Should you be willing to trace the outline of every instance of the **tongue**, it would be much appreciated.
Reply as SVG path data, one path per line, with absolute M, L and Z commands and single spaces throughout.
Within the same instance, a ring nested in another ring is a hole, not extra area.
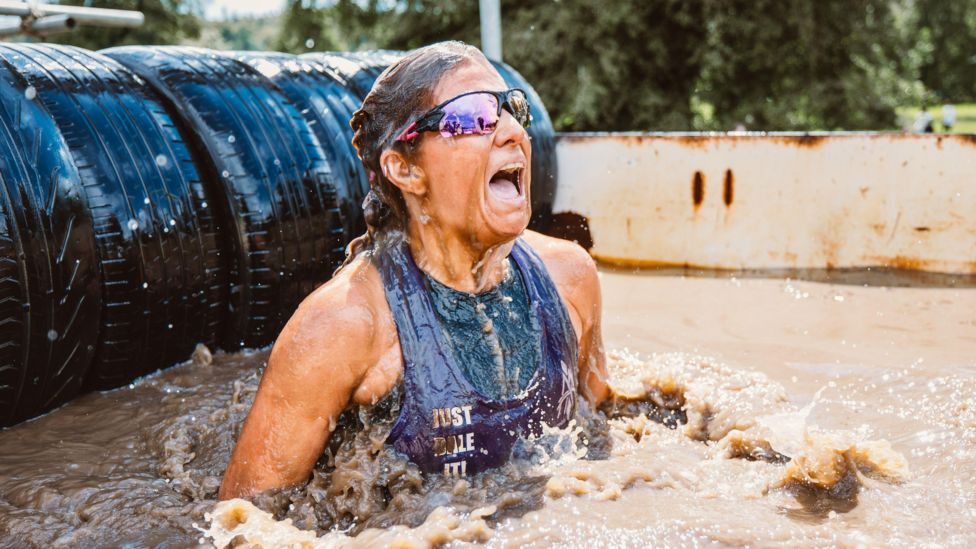
M 508 199 L 518 198 L 519 194 L 518 188 L 514 182 L 504 177 L 497 177 L 490 180 L 489 187 L 493 194 L 501 198 Z

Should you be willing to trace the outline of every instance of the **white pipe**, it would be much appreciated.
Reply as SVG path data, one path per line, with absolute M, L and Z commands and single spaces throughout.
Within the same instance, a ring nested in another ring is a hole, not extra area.
M 20 1 L 4 0 L 0 0 L 0 15 L 7 15 L 20 16 L 22 17 L 31 15 L 32 13 L 30 4 Z
M 481 34 L 482 51 L 491 60 L 502 62 L 502 40 L 500 0 L 479 0 L 480 12 Z
M 18 21 L 10 23 L 6 23 L 0 26 L 0 39 L 15 36 L 21 34 L 25 32 L 22 26 L 21 21 Z
M 55 15 L 42 17 L 29 22 L 26 31 L 31 34 L 43 36 L 71 30 L 77 25 L 76 20 L 72 17 L 65 14 Z
M 82 24 L 91 24 L 101 26 L 130 27 L 137 27 L 143 25 L 145 17 L 143 13 L 137 11 L 49 4 L 37 4 L 13 0 L 0 0 L 0 15 L 13 15 L 23 17 L 28 17 L 32 16 L 40 19 L 46 16 L 61 15 L 70 16 L 76 22 Z

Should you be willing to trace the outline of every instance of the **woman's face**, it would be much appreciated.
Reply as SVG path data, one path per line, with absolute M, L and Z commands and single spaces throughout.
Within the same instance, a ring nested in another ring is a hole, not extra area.
M 527 132 L 508 111 L 503 109 L 497 128 L 492 134 L 445 137 L 436 132 L 424 132 L 415 162 L 426 178 L 426 195 L 419 202 L 423 211 L 410 213 L 428 217 L 446 230 L 467 233 L 473 242 L 488 247 L 513 239 L 524 231 L 530 219 L 530 175 L 531 147 Z M 467 92 L 484 90 L 501 91 L 508 89 L 505 82 L 493 68 L 479 62 L 471 61 L 464 63 L 445 75 L 434 90 L 435 105 Z

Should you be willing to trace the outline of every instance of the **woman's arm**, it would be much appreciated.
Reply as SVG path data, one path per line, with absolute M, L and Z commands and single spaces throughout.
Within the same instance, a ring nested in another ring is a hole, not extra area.
M 577 308 L 582 319 L 582 333 L 580 337 L 580 347 L 578 380 L 580 393 L 595 407 L 599 405 L 609 397 L 610 391 L 607 381 L 608 376 L 601 328 L 602 310 L 602 298 L 598 275 L 595 264 L 588 254 L 581 260 L 580 269 L 583 271 L 576 298 Z
M 251 410 L 245 422 L 222 483 L 219 494 L 220 499 L 243 497 L 266 490 L 300 483 L 306 479 L 322 452 L 339 415 L 348 405 L 352 395 L 375 357 L 371 339 L 373 313 L 364 301 L 352 298 L 347 278 L 322 287 L 307 298 L 286 325 L 275 344 Z

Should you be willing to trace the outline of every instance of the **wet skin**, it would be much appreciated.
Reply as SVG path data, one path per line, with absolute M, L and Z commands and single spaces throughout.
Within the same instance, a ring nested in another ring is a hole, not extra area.
M 600 327 L 601 297 L 595 264 L 579 245 L 526 230 L 530 216 L 530 173 L 531 147 L 526 130 L 505 110 L 493 134 L 444 138 L 435 132 L 425 133 L 413 162 L 391 149 L 381 155 L 381 166 L 387 177 L 403 192 L 408 211 L 407 236 L 411 251 L 419 266 L 433 278 L 460 291 L 479 292 L 496 286 L 503 278 L 514 239 L 520 236 L 540 255 L 554 281 L 570 316 L 580 347 L 579 386 L 582 394 L 596 405 L 608 396 L 602 337 Z M 222 500 L 304 482 L 323 451 L 340 413 L 351 405 L 372 405 L 394 388 L 404 369 L 395 323 L 386 301 L 381 276 L 366 253 L 360 255 L 328 282 L 307 297 L 284 328 L 274 346 L 252 408 L 243 427 L 219 492 Z M 432 106 L 467 91 L 507 89 L 502 79 L 489 64 L 470 60 L 446 74 L 436 86 Z M 519 193 L 490 183 L 492 176 L 504 167 L 519 166 Z

